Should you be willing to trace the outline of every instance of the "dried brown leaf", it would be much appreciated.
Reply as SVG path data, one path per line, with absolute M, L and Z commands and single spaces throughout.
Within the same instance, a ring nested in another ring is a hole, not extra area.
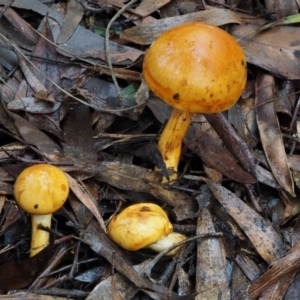
M 47 135 L 43 132 L 38 129 L 33 125 L 25 119 L 18 115 L 7 110 L 7 114 L 14 120 L 14 123 L 19 133 L 27 144 L 34 146 L 40 151 L 40 154 L 44 156 L 51 161 L 59 161 L 64 159 L 64 156 L 60 147 Z
M 248 237 L 257 251 L 265 261 L 271 264 L 281 257 L 285 254 L 285 247 L 280 237 L 269 222 L 262 217 L 255 211 L 247 205 L 232 192 L 221 185 L 213 183 L 206 179 L 204 179 L 207 184 L 217 199 L 228 213 L 237 223 Z
M 299 215 L 300 211 L 300 204 L 299 197 L 293 197 L 288 193 L 284 191 L 281 191 L 280 196 L 284 203 L 284 207 L 285 205 L 284 211 L 280 217 L 281 217 L 281 224 L 286 224 L 287 221 Z
M 250 281 L 254 281 L 256 278 L 260 277 L 262 272 L 261 271 L 257 263 L 249 257 L 246 253 L 241 252 L 237 254 L 235 258 L 235 261 L 239 266 Z
M 57 43 L 59 44 L 63 43 L 69 39 L 73 34 L 82 19 L 82 18 L 84 14 L 84 10 L 81 4 L 76 1 L 68 1 L 67 4 L 66 11 L 59 35 L 57 39 Z
M 105 43 L 105 38 L 98 35 L 80 26 L 78 26 L 74 33 L 69 40 L 61 44 L 59 48 L 57 49 L 59 53 L 69 57 L 74 57 L 74 55 L 78 57 L 87 59 L 90 58 L 96 59 L 98 63 L 106 62 Z M 143 54 L 143 51 L 138 50 L 128 46 L 124 46 L 111 41 L 109 43 L 109 52 L 111 60 L 113 64 L 122 65 L 127 65 L 137 61 Z M 91 63 L 94 65 L 94 59 Z M 85 46 L 89 44 L 89 47 Z
M 277 1 L 271 0 L 265 0 L 266 9 L 268 14 L 272 14 L 275 13 L 277 18 L 277 20 L 286 16 L 292 15 L 298 13 L 299 7 L 299 3 L 295 2 L 297 1 L 275 0 Z
M 49 94 L 49 92 L 45 86 L 35 74 L 29 67 L 28 64 L 20 54 L 20 53 L 17 52 L 19 59 L 19 63 L 23 73 L 28 83 L 35 93 L 42 93 Z
M 82 163 L 93 162 L 97 160 L 97 156 L 96 151 L 94 147 L 93 132 L 92 125 L 90 119 L 91 118 L 90 109 L 84 105 L 81 104 L 77 105 L 70 105 L 70 109 L 64 120 L 63 127 L 63 136 L 64 138 L 63 147 L 65 155 L 69 159 L 74 162 L 79 161 Z
M 23 110 L 27 112 L 38 114 L 43 114 L 52 113 L 56 111 L 61 105 L 61 102 L 49 103 L 50 102 L 37 101 L 35 98 L 31 97 L 23 97 L 9 102 L 7 106 L 8 109 L 11 110 L 16 111 Z
M 201 135 L 195 139 L 191 140 L 186 138 L 185 142 L 192 151 L 201 157 L 201 158 L 205 163 L 207 165 L 214 168 L 225 176 L 238 182 L 248 184 L 252 184 L 256 182 L 255 178 L 241 168 L 234 157 L 225 149 L 216 143 L 214 139 L 207 133 L 201 132 Z
M 284 299 L 285 294 L 290 284 L 293 280 L 295 275 L 295 272 L 291 272 L 293 273 L 288 274 L 282 278 L 277 282 L 273 284 L 262 292 L 259 298 L 259 300 L 279 300 Z
M 246 54 L 248 62 L 266 70 L 279 77 L 283 77 L 292 80 L 300 79 L 299 56 L 299 43 L 300 29 L 299 27 L 285 26 L 280 26 L 254 34 L 252 33 L 259 28 L 259 26 L 249 25 L 242 25 L 234 27 L 231 32 L 234 37 L 238 39 Z
M 145 0 L 141 2 L 134 11 L 134 12 L 140 16 L 144 17 L 156 11 L 171 1 L 172 0 Z
M 294 155 L 287 155 L 287 159 L 289 167 L 294 170 L 300 172 L 300 155 L 292 154 Z
M 277 182 L 275 178 L 272 173 L 267 170 L 259 165 L 257 165 L 256 168 L 256 172 L 258 181 L 266 185 L 276 189 L 280 189 L 280 185 Z
M 131 283 L 125 276 L 119 273 L 115 273 L 115 274 L 101 281 L 94 289 L 89 295 L 86 299 L 87 300 L 109 299 L 113 299 L 112 296 L 112 277 L 114 277 L 114 279 L 115 289 L 118 290 L 119 294 L 121 294 L 124 299 L 128 300 L 132 299 L 137 292 L 138 292 L 138 288 Z M 142 271 L 148 262 L 146 259 L 144 262 L 139 265 L 133 266 L 133 267 L 138 273 L 142 272 Z
M 288 274 L 300 268 L 300 254 L 299 243 L 285 256 L 281 258 L 275 262 L 271 269 L 264 274 L 256 281 L 251 285 L 248 291 L 248 295 L 249 295 L 251 299 L 255 299 L 264 291 L 279 280 L 283 278 Z
M 0 266 L 0 287 L 1 291 L 7 292 L 14 289 L 20 289 L 28 286 L 34 277 L 34 273 L 39 271 L 43 269 L 52 255 L 54 245 L 53 241 L 48 245 L 41 251 L 33 257 L 27 258 L 20 260 L 16 257 L 15 260 L 8 261 Z
M 294 187 L 294 182 L 290 170 L 288 166 L 286 154 L 278 121 L 273 100 L 275 96 L 274 76 L 261 73 L 260 74 L 257 79 L 256 88 L 256 101 L 255 103 L 256 107 L 257 121 L 263 148 L 270 167 L 274 176 L 282 188 L 289 192 L 293 196 L 295 196 Z
M 197 294 L 196 299 L 218 299 L 220 293 L 223 299 L 230 299 L 230 290 L 227 283 L 226 274 L 226 256 L 224 246 L 221 238 L 212 237 L 205 239 L 201 239 L 197 241 L 197 258 L 196 281 L 196 292 Z M 216 233 L 210 212 L 207 208 L 203 208 L 200 212 L 197 223 L 197 235 L 208 233 Z
M 295 105 L 296 100 L 295 85 L 295 81 L 287 80 L 282 80 L 278 88 L 278 101 L 275 102 L 276 110 L 277 113 L 280 112 L 287 115 L 287 116 L 292 117 L 293 112 L 293 108 Z
M 142 99 L 140 98 L 136 100 L 140 100 L 138 104 L 135 100 L 132 100 L 125 97 L 120 102 L 120 98 L 114 84 L 100 79 L 95 77 L 90 78 L 84 86 L 84 88 L 76 88 L 76 92 L 83 98 L 88 100 L 91 104 L 97 106 L 97 108 L 105 110 L 107 112 L 111 111 L 111 113 L 121 116 L 136 120 L 140 117 L 140 112 L 129 108 L 135 107 L 139 108 L 143 106 L 142 100 L 146 102 L 147 98 Z
M 34 58 L 30 59 L 34 66 L 40 70 L 41 74 L 37 73 L 41 79 L 40 79 L 47 89 L 48 89 L 49 93 L 42 94 L 38 95 L 36 92 L 35 98 L 42 100 L 50 101 L 55 101 L 54 98 L 58 90 L 55 84 L 60 84 L 61 80 L 61 76 L 59 68 L 59 64 L 55 63 L 58 59 L 58 57 L 55 45 L 53 45 L 54 39 L 51 28 L 50 20 L 46 17 L 42 28 L 40 34 L 38 41 L 32 53 Z
M 14 10 L 9 7 L 5 8 L 0 8 L 3 9 L 5 18 L 9 21 L 14 29 L 20 33 L 18 34 L 25 37 L 29 40 L 36 43 L 38 39 L 38 35 L 28 23 L 22 18 Z M 2 2 L 6 2 L 7 5 L 9 1 L 0 1 L 0 4 L 5 4 Z
M 293 280 L 288 288 L 288 289 L 285 295 L 284 294 L 284 299 L 300 299 L 300 291 L 299 287 L 300 277 L 299 273 L 297 273 Z M 296 0 L 298 1 L 300 0 Z
M 138 166 L 126 164 L 107 162 L 101 163 L 101 167 L 106 167 L 103 171 L 99 172 L 96 176 L 98 180 L 105 182 L 120 189 L 128 190 L 136 192 L 150 193 L 157 198 L 166 202 L 172 207 L 178 221 L 179 220 L 183 220 L 194 217 L 196 210 L 196 205 L 188 195 L 178 191 L 164 188 L 153 171 Z M 147 201 L 147 197 L 146 199 L 141 199 L 141 201 Z
M 86 191 L 74 178 L 69 175 L 70 174 L 65 173 L 67 177 L 70 187 L 70 188 L 77 197 L 93 214 L 99 223 L 103 231 L 106 233 L 106 227 L 103 219 L 96 202 L 94 198 L 88 193 Z
M 180 268 L 178 272 L 178 291 L 179 295 L 190 295 L 191 293 L 191 283 L 189 274 L 182 268 Z
M 222 140 L 225 145 L 237 159 L 245 170 L 256 179 L 255 163 L 253 157 L 247 144 L 241 138 L 221 112 L 216 114 L 206 114 L 205 117 L 214 130 L 215 130 Z
M 254 107 L 254 98 L 250 97 L 246 99 L 240 99 L 232 108 L 228 110 L 228 120 L 233 126 L 242 139 L 252 148 L 257 145 L 258 141 L 258 131 L 255 112 Z
M 175 26 L 185 22 L 193 22 L 193 21 L 209 23 L 213 25 L 218 26 L 224 25 L 230 23 L 236 23 L 241 24 L 240 18 L 233 12 L 229 10 L 217 9 L 211 9 L 213 10 L 208 10 L 179 16 L 162 19 L 153 22 L 149 25 L 132 27 L 123 31 L 120 36 L 123 39 L 142 45 L 148 45 L 152 43 L 162 32 Z

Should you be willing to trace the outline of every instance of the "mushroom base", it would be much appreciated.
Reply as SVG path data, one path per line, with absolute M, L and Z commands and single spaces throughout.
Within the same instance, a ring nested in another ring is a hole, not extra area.
M 170 234 L 162 238 L 156 242 L 147 246 L 147 248 L 151 249 L 154 251 L 159 253 L 165 250 L 186 239 L 186 238 L 187 237 L 182 234 L 174 232 L 171 232 Z M 180 250 L 180 246 L 178 247 L 177 247 L 166 254 L 168 256 L 172 256 L 176 255 L 179 250 Z
M 47 214 L 49 215 L 32 215 L 31 219 L 32 225 L 32 235 L 31 244 L 30 257 L 32 257 L 37 254 L 45 248 L 49 243 L 50 234 L 46 231 L 38 228 L 40 224 L 41 226 L 51 228 L 51 224 L 52 214 Z

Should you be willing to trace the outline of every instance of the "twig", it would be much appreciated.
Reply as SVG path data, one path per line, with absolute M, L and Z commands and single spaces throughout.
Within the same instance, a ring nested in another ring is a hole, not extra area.
M 110 29 L 114 21 L 125 11 L 136 2 L 138 1 L 136 0 L 132 0 L 129 2 L 120 9 L 113 17 L 108 24 L 106 29 L 105 38 L 105 51 L 107 63 L 110 70 L 112 79 L 115 85 L 115 86 L 119 96 L 120 93 L 120 88 L 116 79 L 113 68 L 110 56 L 109 49 L 109 45 Z
M 178 243 L 177 243 L 161 252 L 157 255 L 147 264 L 142 273 L 149 277 L 150 279 L 151 277 L 151 273 L 152 269 L 157 262 L 165 255 L 177 247 L 186 243 L 199 239 L 205 239 L 215 237 L 221 237 L 223 234 L 220 232 L 216 232 L 214 233 L 206 233 L 202 234 L 189 238 Z
M 84 0 L 76 0 L 76 2 L 80 4 L 83 8 L 84 10 L 93 12 L 94 13 L 102 13 L 104 9 L 100 4 L 97 3 L 97 5 L 98 5 L 101 7 L 97 9 L 87 5 Z

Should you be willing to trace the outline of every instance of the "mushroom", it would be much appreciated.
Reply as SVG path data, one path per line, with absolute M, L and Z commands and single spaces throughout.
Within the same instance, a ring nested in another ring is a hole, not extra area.
M 42 250 L 49 242 L 49 232 L 39 228 L 39 225 L 49 229 L 51 226 L 52 213 L 53 213 L 62 207 L 68 196 L 69 192 L 69 186 L 67 178 L 63 172 L 58 168 L 54 166 L 46 164 L 40 164 L 29 167 L 22 171 L 16 180 L 14 187 L 14 196 L 19 206 L 25 211 L 31 214 L 32 231 L 30 257 L 34 256 Z
M 173 227 L 169 220 L 167 215 L 161 207 L 152 203 L 139 203 L 127 207 L 120 213 L 112 218 L 108 226 L 108 235 L 113 241 L 123 248 L 129 251 L 135 251 L 144 248 L 149 248 L 157 252 L 161 252 L 170 247 L 186 239 L 186 237 L 182 234 L 173 232 Z M 170 256 L 174 256 L 178 251 L 180 247 L 176 247 L 166 255 Z
M 182 141 L 187 131 L 194 113 L 217 113 L 228 109 L 236 103 L 244 89 L 247 77 L 246 59 L 243 49 L 234 38 L 222 29 L 205 23 L 195 22 L 181 24 L 162 33 L 146 52 L 143 64 L 143 77 L 150 90 L 162 100 L 174 108 L 159 140 L 158 145 L 167 168 L 176 172 L 169 178 L 173 180 L 177 178 L 176 174 L 181 153 Z

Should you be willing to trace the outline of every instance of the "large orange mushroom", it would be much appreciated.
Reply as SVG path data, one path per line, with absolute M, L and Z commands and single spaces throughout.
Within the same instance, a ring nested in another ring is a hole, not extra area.
M 146 52 L 143 65 L 143 75 L 146 83 L 156 96 L 174 108 L 158 143 L 162 155 L 167 168 L 176 172 L 169 178 L 176 179 L 176 173 L 181 153 L 182 141 L 187 131 L 194 113 L 217 113 L 228 109 L 236 103 L 244 89 L 247 77 L 246 58 L 243 50 L 236 40 L 222 29 L 205 23 L 193 22 L 180 25 L 162 33 Z

